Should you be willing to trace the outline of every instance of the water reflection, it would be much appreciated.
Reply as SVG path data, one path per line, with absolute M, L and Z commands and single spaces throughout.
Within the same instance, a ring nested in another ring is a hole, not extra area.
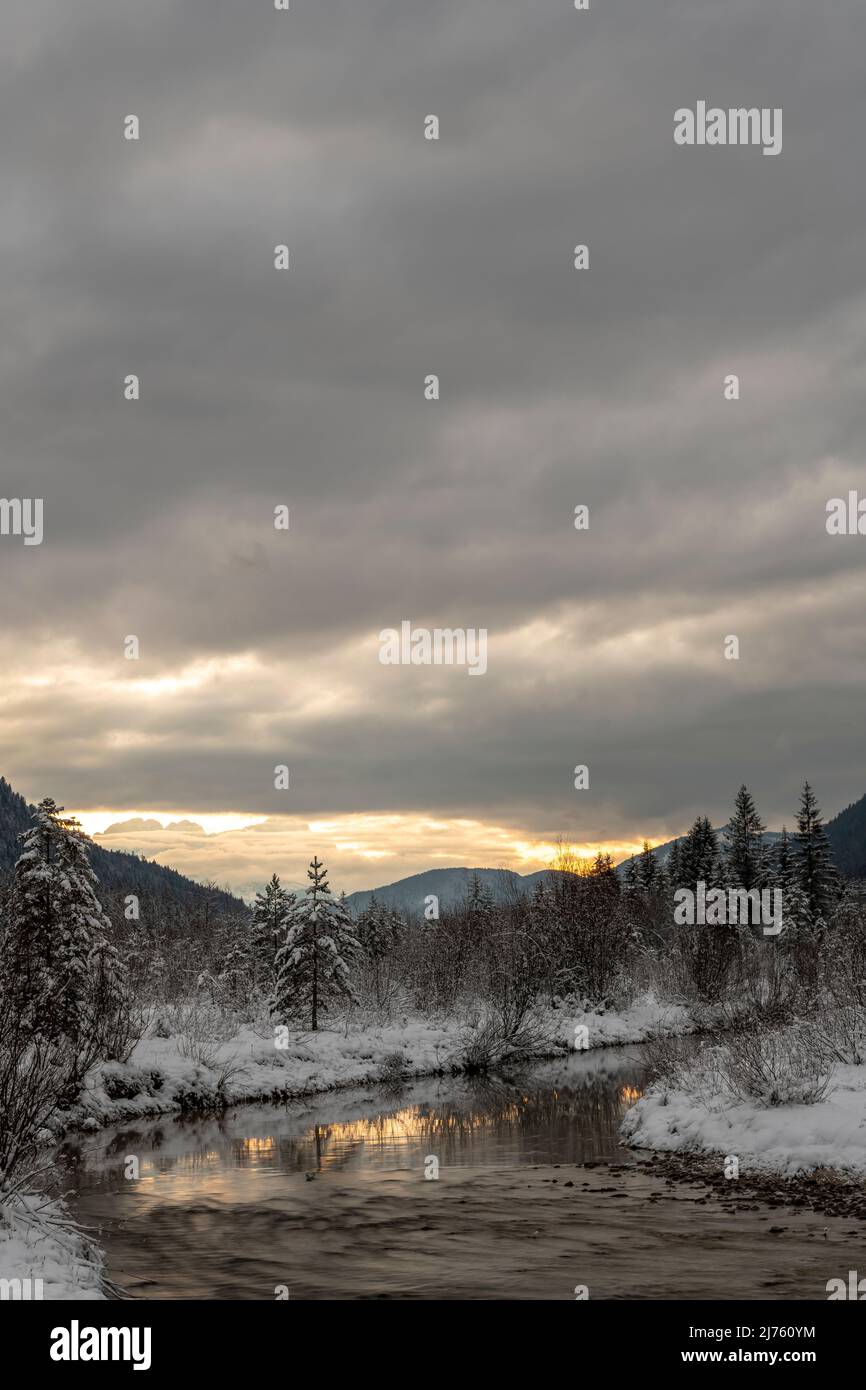
M 495 1078 L 425 1078 L 388 1093 L 336 1092 L 305 1106 L 240 1108 L 215 1119 L 151 1121 L 109 1133 L 99 1145 L 88 1139 L 71 1139 L 60 1151 L 67 1186 L 82 1193 L 95 1188 L 171 1202 L 201 1198 L 221 1201 L 254 1200 L 271 1193 L 275 1182 L 342 1172 L 374 1177 L 388 1171 L 421 1173 L 425 1156 L 433 1152 L 448 1167 L 512 1166 L 529 1163 L 566 1163 L 629 1157 L 619 1146 L 618 1131 L 623 1112 L 641 1095 L 642 1071 L 639 1057 L 616 1051 L 547 1063 L 524 1074 Z M 133 1153 L 139 1158 L 139 1179 L 132 1184 L 124 1178 L 125 1159 Z

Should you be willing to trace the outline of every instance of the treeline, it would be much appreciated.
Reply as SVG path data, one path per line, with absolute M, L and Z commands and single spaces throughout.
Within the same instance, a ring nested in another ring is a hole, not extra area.
M 674 843 L 663 865 L 647 844 L 622 875 L 622 891 L 632 905 L 643 952 L 669 965 L 667 987 L 676 995 L 712 1004 L 733 996 L 740 1004 L 784 1015 L 813 1008 L 826 986 L 847 997 L 866 977 L 866 922 L 862 901 L 837 871 L 819 806 L 810 784 L 804 784 L 792 834 L 785 827 L 776 843 L 767 843 L 765 826 L 746 785 L 739 789 L 730 821 L 719 837 L 706 816 L 698 816 L 685 838 Z M 700 883 L 708 889 L 780 890 L 783 931 L 769 942 L 756 926 L 674 925 L 674 894 L 682 887 L 696 893 Z
M 228 997 L 240 1009 L 254 996 L 267 1001 L 271 1017 L 315 1027 L 333 1005 L 369 1008 L 382 1017 L 402 1012 L 464 1012 L 481 1003 L 516 1026 L 540 1003 L 556 1008 L 576 1002 L 605 1007 L 632 997 L 642 982 L 674 998 L 710 1005 L 732 996 L 782 1010 L 806 1007 L 841 960 L 857 970 L 864 951 L 861 909 L 836 872 L 817 800 L 809 784 L 804 785 L 794 831 L 769 845 L 763 822 L 745 785 L 738 792 L 729 824 L 720 837 L 702 815 L 662 863 L 649 846 L 620 874 L 608 854 L 579 862 L 563 848 L 550 873 L 527 898 L 516 889 L 501 902 L 474 876 L 462 902 L 439 911 L 419 903 L 417 912 L 403 917 L 374 898 L 354 924 L 341 903 L 319 892 L 317 860 L 310 868 L 311 886 L 299 900 L 281 888 L 277 876 L 257 898 L 251 929 L 237 937 L 203 980 L 215 1000 Z M 695 890 L 781 888 L 784 931 L 776 942 L 765 941 L 758 926 L 675 925 L 674 895 L 681 887 Z
M 693 891 L 701 881 L 707 888 L 782 889 L 789 921 L 819 927 L 835 910 L 843 891 L 842 880 L 835 864 L 815 793 L 807 781 L 803 787 L 793 836 L 784 827 L 777 845 L 770 845 L 765 841 L 766 829 L 747 786 L 743 785 L 736 796 L 733 813 L 720 841 L 707 816 L 698 816 L 687 835 L 674 843 L 663 866 L 645 841 L 642 854 L 630 862 L 622 878 L 625 891 L 649 898 L 685 887 Z
M 410 1011 L 432 1012 L 469 1008 L 479 999 L 516 1018 L 540 1000 L 555 1007 L 567 1000 L 609 1005 L 633 993 L 637 982 L 655 983 L 678 996 L 710 1002 L 739 987 L 761 961 L 774 961 L 776 994 L 782 973 L 801 991 L 817 989 L 824 957 L 834 944 L 850 954 L 852 925 L 860 910 L 836 872 L 817 800 L 808 783 L 803 790 L 793 832 L 771 845 L 749 790 L 741 786 L 729 824 L 720 837 L 702 815 L 662 863 L 649 846 L 620 873 L 608 854 L 579 862 L 563 848 L 548 875 L 528 898 L 515 889 L 507 901 L 496 901 L 480 879 L 473 877 L 463 900 L 455 906 L 400 915 L 375 898 L 356 921 L 331 893 L 321 864 L 314 859 L 306 892 L 296 896 L 282 888 L 277 874 L 260 893 L 250 915 L 217 920 L 208 941 L 199 939 L 194 964 L 169 933 L 140 928 L 127 945 L 125 958 L 138 992 L 152 998 L 178 998 L 194 989 L 207 992 L 213 1004 L 313 1029 L 335 1011 L 364 1007 L 383 1017 Z M 676 889 L 702 884 L 707 888 L 782 889 L 784 929 L 772 951 L 755 928 L 676 927 L 673 900 Z

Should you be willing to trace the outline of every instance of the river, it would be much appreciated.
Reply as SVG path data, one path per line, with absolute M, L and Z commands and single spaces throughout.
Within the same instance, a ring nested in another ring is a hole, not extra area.
M 848 1269 L 851 1222 L 801 1210 L 733 1209 L 690 1184 L 670 1183 L 648 1170 L 640 1155 L 619 1145 L 621 1115 L 640 1095 L 644 1077 L 639 1047 L 586 1053 L 489 1078 L 423 1078 L 392 1091 L 372 1087 L 327 1093 L 304 1105 L 239 1107 L 215 1118 L 152 1120 L 69 1140 L 60 1151 L 64 1187 L 76 1216 L 100 1237 L 110 1277 L 137 1298 L 258 1299 L 516 1299 L 634 1298 L 823 1298 L 826 1279 Z

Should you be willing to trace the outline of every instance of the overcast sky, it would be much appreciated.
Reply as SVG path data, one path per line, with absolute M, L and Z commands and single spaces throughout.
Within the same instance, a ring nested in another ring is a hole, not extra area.
M 866 11 L 861 0 L 592 0 L 588 14 L 561 0 L 292 0 L 289 14 L 259 0 L 7 0 L 0 63 L 2 497 L 44 497 L 44 543 L 0 536 L 0 769 L 31 801 L 49 793 L 96 828 L 127 816 L 220 817 L 232 843 L 161 835 L 159 858 L 240 884 L 271 867 L 257 833 L 236 826 L 273 816 L 274 869 L 295 880 L 313 848 L 329 860 L 336 885 L 362 888 L 438 862 L 537 866 L 557 833 L 583 845 L 667 839 L 704 811 L 720 824 L 745 780 L 771 826 L 790 820 L 806 775 L 829 815 L 864 793 L 865 536 L 827 536 L 826 501 L 866 485 L 866 289 L 863 272 Z M 674 145 L 674 111 L 697 104 L 783 108 L 783 152 Z M 379 664 L 379 631 L 401 623 L 489 630 L 488 672 Z M 140 374 L 141 400 L 123 400 L 126 374 Z M 272 525 L 277 504 L 292 508 L 288 534 Z M 274 790 L 274 765 L 290 766 L 290 790 Z M 589 765 L 590 789 L 574 791 L 574 765 Z M 274 269 L 274 245 L 290 246 L 290 270 Z M 441 400 L 424 400 L 427 374 L 440 375 Z M 126 115 L 139 115 L 140 141 L 122 138 Z M 589 245 L 589 270 L 573 269 L 575 244 Z M 724 400 L 724 378 L 739 375 L 740 400 Z M 589 530 L 573 528 L 575 505 L 590 507 Z M 740 660 L 723 658 L 726 635 L 739 636 Z M 427 115 L 440 118 L 440 140 L 424 140 Z M 140 660 L 123 658 L 128 634 L 140 638 Z

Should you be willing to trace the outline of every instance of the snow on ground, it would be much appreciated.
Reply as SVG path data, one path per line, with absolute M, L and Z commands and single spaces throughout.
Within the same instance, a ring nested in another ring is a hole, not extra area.
M 63 1203 L 29 1194 L 0 1202 L 0 1300 L 98 1300 L 104 1297 L 101 1286 L 102 1254 L 89 1240 L 68 1224 Z
M 738 1156 L 740 1166 L 790 1175 L 824 1166 L 866 1174 L 866 1066 L 838 1066 L 826 1098 L 814 1104 L 788 1104 L 764 1106 L 727 1097 L 667 1087 L 659 1083 L 634 1105 L 625 1115 L 621 1132 L 634 1146 L 667 1151 L 702 1151 Z
M 466 1020 L 413 1018 L 386 1025 L 346 1024 L 339 1028 L 290 1034 L 284 1047 L 276 1047 L 273 1035 L 246 1025 L 228 1040 L 193 1049 L 203 1061 L 183 1054 L 191 1049 L 183 1037 L 147 1037 L 138 1044 L 128 1064 L 107 1064 L 93 1069 L 79 1107 L 63 1118 L 67 1126 L 91 1130 L 137 1116 L 223 1109 L 228 1105 L 299 1098 L 345 1086 L 377 1083 L 393 1072 L 409 1077 L 459 1069 L 468 1034 Z M 563 1055 L 579 1044 L 590 1049 L 643 1041 L 652 1030 L 685 1034 L 693 1027 L 684 1008 L 659 1003 L 650 993 L 618 1012 L 557 1009 L 546 1012 L 536 1052 L 538 1058 Z
M 685 1007 L 678 1004 L 659 1001 L 652 991 L 648 991 L 622 1010 L 599 1012 L 585 1010 L 570 1014 L 566 1011 L 550 1011 L 551 1033 L 568 1049 L 574 1046 L 574 1028 L 579 1025 L 585 1026 L 588 1034 L 587 1043 L 589 1049 L 645 1041 L 651 1034 L 661 1033 L 667 1036 L 685 1035 L 694 1031 L 696 1026 Z

